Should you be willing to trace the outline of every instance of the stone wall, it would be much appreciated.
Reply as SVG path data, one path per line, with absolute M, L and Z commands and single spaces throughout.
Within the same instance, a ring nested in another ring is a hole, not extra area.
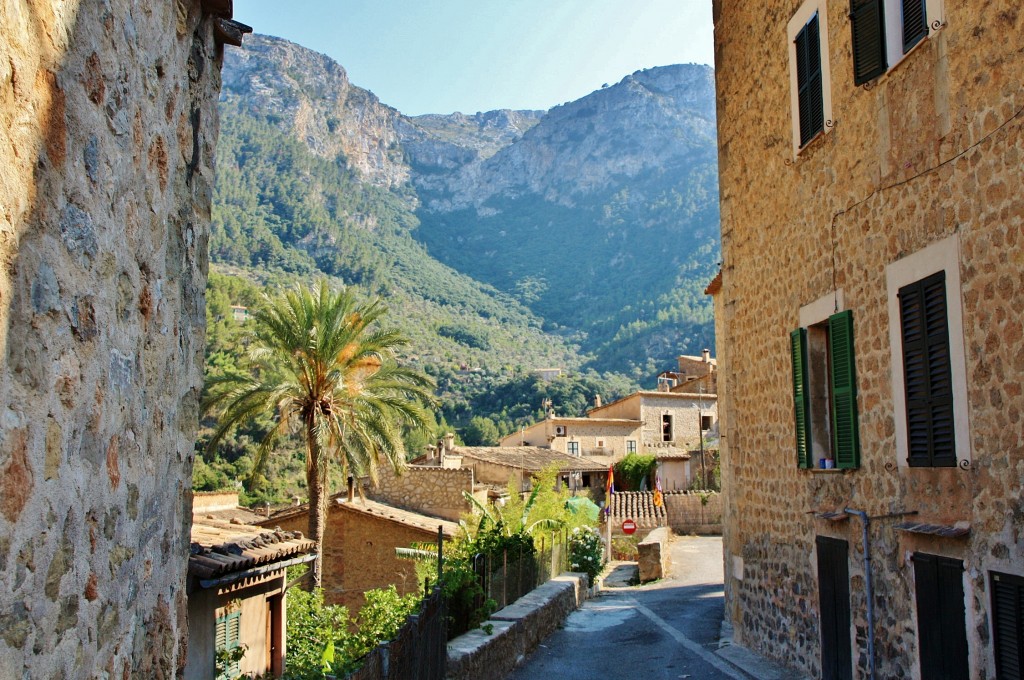
M 0 543 L 0 677 L 173 677 L 185 665 L 185 577 L 189 538 L 191 463 L 201 383 L 205 329 L 204 302 L 221 54 L 199 0 L 142 3 L 119 0 L 13 0 L 0 9 L 0 197 Z
M 395 547 L 409 547 L 414 543 L 437 543 L 436 529 L 432 531 L 409 526 L 393 521 L 345 509 L 345 503 L 331 503 L 328 512 L 328 520 L 323 542 L 323 586 L 325 601 L 330 604 L 345 605 L 354 616 L 365 602 L 364 591 L 394 584 L 401 595 L 423 591 L 423 584 L 419 584 L 414 561 L 398 558 L 395 553 Z M 280 526 L 283 530 L 307 532 L 308 518 L 305 509 L 279 517 L 273 517 L 267 521 L 266 526 Z
M 409 465 L 399 475 L 389 468 L 380 470 L 378 484 L 365 486 L 366 497 L 386 504 L 445 519 L 456 521 L 470 510 L 470 504 L 461 494 L 472 491 L 472 471 L 467 469 L 450 469 L 428 466 L 417 466 Z
M 669 547 L 672 530 L 666 527 L 660 527 L 650 532 L 638 545 L 638 571 L 640 583 L 645 583 L 662 578 L 668 573 L 671 563 Z
M 678 534 L 713 534 L 720 533 L 722 528 L 723 506 L 723 499 L 722 494 L 716 493 L 703 494 L 699 492 L 668 492 L 664 494 L 668 526 Z
M 917 538 L 893 528 L 900 518 L 874 520 L 870 533 L 876 612 L 875 639 L 878 677 L 920 677 L 912 552 L 919 550 L 963 560 L 971 678 L 994 678 L 988 584 L 989 570 L 1024 573 L 1021 422 L 1024 402 L 1018 379 L 1024 370 L 1024 234 L 1024 197 L 1021 192 L 1024 53 L 1018 48 L 1024 17 L 1017 0 L 945 2 L 943 20 L 903 61 L 863 88 L 853 85 L 848 2 L 821 2 L 828 28 L 832 110 L 828 131 L 793 156 L 787 23 L 802 4 L 799 0 L 715 0 L 723 264 L 718 344 L 726 418 L 722 432 L 723 484 L 726 491 L 726 609 L 739 641 L 819 678 L 820 658 L 816 536 L 832 536 L 849 542 L 854 677 L 867 677 L 865 577 L 858 519 L 829 522 L 807 513 L 853 507 L 877 516 L 913 510 L 921 522 L 971 525 L 968 538 Z M 952 328 L 951 339 L 966 349 L 966 389 L 969 422 L 957 425 L 970 434 L 958 468 L 910 468 L 897 456 L 896 411 L 887 267 L 951 238 L 960 288 L 951 299 L 963 308 L 963 329 Z M 789 332 L 801 325 L 800 309 L 826 297 L 853 313 L 861 457 L 859 469 L 842 472 L 798 470 L 796 463 Z

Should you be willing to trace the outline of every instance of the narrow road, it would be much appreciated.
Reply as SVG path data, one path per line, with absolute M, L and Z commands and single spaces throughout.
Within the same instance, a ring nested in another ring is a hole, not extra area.
M 507 678 L 511 680 L 525 680 L 555 678 L 562 680 L 649 680 L 690 678 L 705 680 L 748 680 L 752 677 L 716 654 L 723 613 L 723 587 L 722 542 L 720 537 L 676 537 L 671 544 L 673 561 L 671 577 L 645 586 L 628 586 L 619 573 L 632 567 L 623 565 L 607 579 L 603 593 L 569 616 L 564 627 L 554 633 Z

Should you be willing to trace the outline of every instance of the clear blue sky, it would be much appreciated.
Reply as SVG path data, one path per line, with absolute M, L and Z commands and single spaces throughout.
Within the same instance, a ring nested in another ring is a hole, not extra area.
M 348 71 L 351 82 L 374 92 L 383 102 L 409 114 L 487 111 L 500 108 L 543 109 L 578 98 L 641 68 L 678 63 L 713 63 L 711 0 L 235 0 L 235 19 L 254 26 L 255 32 L 279 36 L 331 56 Z

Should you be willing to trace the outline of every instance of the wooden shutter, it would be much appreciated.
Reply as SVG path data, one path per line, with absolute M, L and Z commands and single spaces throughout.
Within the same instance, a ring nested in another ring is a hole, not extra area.
M 793 371 L 793 386 L 797 459 L 799 468 L 808 468 L 812 463 L 810 408 L 810 393 L 808 381 L 807 362 L 807 329 L 800 328 L 791 332 L 791 351 Z
M 997 680 L 1024 680 L 1024 577 L 993 572 L 991 576 L 991 615 Z
M 797 69 L 800 139 L 800 145 L 804 146 L 817 134 L 823 130 L 824 122 L 822 73 L 821 72 L 819 18 L 816 12 L 795 38 Z
M 842 469 L 851 469 L 859 467 L 859 430 L 856 397 L 857 397 L 853 334 L 852 312 L 848 310 L 832 315 L 829 319 L 829 342 L 831 370 L 830 374 L 833 422 L 833 455 L 836 461 L 836 467 Z
M 951 467 L 956 465 L 953 413 L 953 401 L 944 270 L 900 289 L 899 294 L 908 433 L 908 461 L 911 466 L 936 466 Z
M 854 83 L 860 85 L 884 73 L 887 67 L 885 33 L 884 2 L 880 0 L 853 0 L 850 14 L 854 71 Z
M 904 55 L 928 34 L 928 28 L 926 10 L 926 0 L 902 0 L 903 34 L 903 49 Z
M 852 669 L 850 590 L 848 564 L 848 542 L 841 540 L 817 535 L 816 544 L 818 564 L 819 605 L 821 644 L 821 680 L 852 680 Z
M 969 672 L 963 582 L 963 563 L 959 560 L 922 553 L 913 553 L 918 626 L 918 643 L 921 667 L 921 677 L 939 680 L 969 680 Z
M 215 647 L 216 651 L 234 649 L 240 647 L 240 622 L 241 612 L 237 611 L 217 618 L 215 629 Z M 240 666 L 239 662 L 232 662 L 217 680 L 235 678 L 240 674 Z

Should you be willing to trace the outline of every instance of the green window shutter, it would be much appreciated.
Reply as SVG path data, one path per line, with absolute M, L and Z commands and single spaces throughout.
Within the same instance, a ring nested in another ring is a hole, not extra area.
M 926 9 L 926 0 L 902 0 L 903 36 L 903 50 L 905 54 L 919 42 L 927 36 L 928 32 Z
M 804 469 L 810 467 L 812 461 L 810 411 L 810 392 L 808 382 L 807 363 L 807 329 L 800 328 L 791 332 L 791 351 L 793 371 L 793 385 L 796 445 L 798 467 Z
M 908 463 L 912 466 L 931 466 L 952 467 L 956 465 L 956 458 L 953 416 L 953 399 L 944 270 L 901 288 L 898 295 L 899 301 L 908 434 Z
M 884 4 L 883 0 L 853 0 L 850 14 L 855 85 L 860 85 L 884 73 L 887 67 L 885 33 Z
M 801 147 L 805 145 L 824 128 L 823 87 L 821 66 L 819 18 L 816 12 L 796 37 L 795 42 L 796 52 L 800 142 Z
M 852 312 L 848 310 L 832 315 L 829 319 L 832 409 L 834 421 L 833 426 L 833 453 L 838 469 L 851 469 L 859 467 L 859 439 L 856 397 L 856 377 L 854 353 Z
M 237 649 L 240 645 L 240 622 L 241 612 L 237 611 L 217 618 L 215 630 L 215 647 L 216 651 Z M 236 661 L 230 664 L 218 678 L 218 680 L 234 678 L 240 674 L 240 663 Z

